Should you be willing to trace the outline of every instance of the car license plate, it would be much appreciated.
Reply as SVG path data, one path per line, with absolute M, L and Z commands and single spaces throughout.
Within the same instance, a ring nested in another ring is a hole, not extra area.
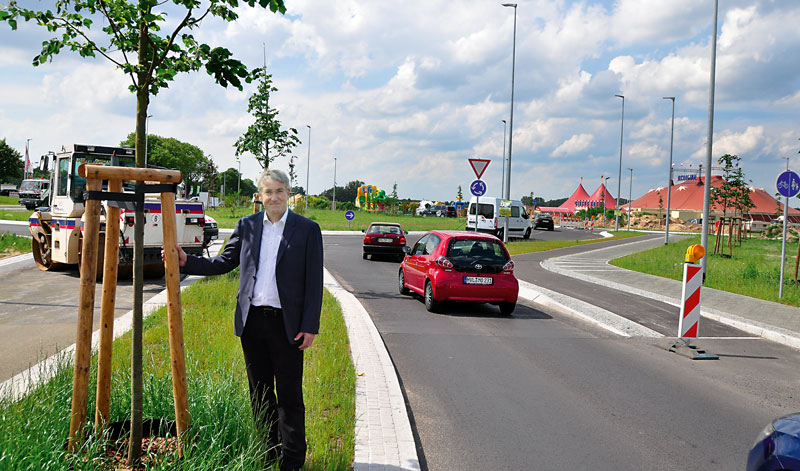
M 469 276 L 464 276 L 464 284 L 481 285 L 493 285 L 493 277 Z
M 380 243 L 392 243 L 393 241 L 393 239 L 389 238 L 379 238 L 376 240 Z

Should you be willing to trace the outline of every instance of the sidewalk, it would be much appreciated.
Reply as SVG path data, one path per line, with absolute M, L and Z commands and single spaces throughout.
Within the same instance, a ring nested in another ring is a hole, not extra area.
M 682 282 L 628 270 L 610 265 L 608 261 L 613 259 L 659 246 L 663 244 L 663 239 L 650 239 L 576 254 L 546 259 L 541 264 L 543 268 L 559 274 L 639 295 L 677 306 L 681 304 Z M 754 335 L 796 348 L 800 348 L 800 308 L 704 287 L 702 289 L 701 316 L 718 321 Z

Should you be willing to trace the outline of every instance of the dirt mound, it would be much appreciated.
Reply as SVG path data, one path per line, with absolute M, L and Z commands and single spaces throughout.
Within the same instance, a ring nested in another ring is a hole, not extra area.
M 665 226 L 665 217 L 660 217 L 656 215 L 638 215 L 634 214 L 631 219 L 631 228 L 647 230 L 663 230 Z M 686 223 L 676 218 L 670 218 L 670 231 L 689 232 L 701 232 L 702 228 L 701 225 Z

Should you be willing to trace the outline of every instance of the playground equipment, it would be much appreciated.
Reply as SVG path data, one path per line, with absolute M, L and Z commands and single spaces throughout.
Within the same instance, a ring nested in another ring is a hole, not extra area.
M 380 190 L 375 186 L 366 184 L 359 187 L 355 202 L 355 206 L 360 209 L 365 211 L 372 212 L 382 211 L 384 207 L 386 199 L 385 190 Z

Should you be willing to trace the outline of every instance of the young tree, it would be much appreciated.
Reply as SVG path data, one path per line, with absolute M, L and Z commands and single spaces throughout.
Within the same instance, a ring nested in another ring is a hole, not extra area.
M 257 91 L 250 98 L 248 104 L 248 112 L 255 117 L 255 122 L 249 126 L 246 132 L 238 138 L 234 145 L 236 149 L 235 155 L 239 156 L 248 152 L 254 155 L 263 169 L 267 169 L 274 160 L 289 154 L 300 142 L 295 128 L 281 129 L 281 123 L 277 118 L 279 111 L 269 106 L 270 94 L 279 90 L 272 85 L 271 74 L 266 74 L 266 67 L 253 70 L 252 78 L 260 80 Z
M 21 180 L 25 165 L 22 154 L 15 149 L 7 145 L 5 138 L 0 141 L 0 181 L 5 182 L 9 182 L 17 185 Z
M 229 50 L 198 42 L 190 32 L 198 29 L 207 17 L 212 16 L 230 22 L 239 17 L 234 10 L 239 0 L 211 0 L 205 7 L 198 0 L 171 0 L 170 10 L 185 12 L 177 21 L 168 21 L 163 5 L 167 0 L 58 0 L 54 10 L 36 10 L 21 7 L 15 0 L 11 0 L 8 5 L 0 7 L 0 19 L 16 31 L 18 20 L 32 21 L 57 36 L 43 42 L 41 52 L 33 58 L 33 66 L 42 65 L 66 48 L 85 57 L 100 55 L 109 61 L 130 78 L 129 88 L 136 96 L 136 167 L 145 167 L 145 126 L 150 98 L 168 85 L 178 74 L 203 68 L 222 86 L 232 85 L 241 90 L 241 81 L 249 77 L 246 65 L 233 58 Z M 129 464 L 134 467 L 138 465 L 141 452 L 142 424 L 142 386 L 141 361 L 142 357 L 143 257 L 144 214 L 141 208 L 135 212 L 134 243 L 134 288 L 132 334 L 132 410 Z M 284 0 L 244 0 L 251 7 L 258 6 L 285 14 Z M 78 449 L 71 424 L 70 451 Z M 102 24 L 93 28 L 95 18 L 103 18 Z

